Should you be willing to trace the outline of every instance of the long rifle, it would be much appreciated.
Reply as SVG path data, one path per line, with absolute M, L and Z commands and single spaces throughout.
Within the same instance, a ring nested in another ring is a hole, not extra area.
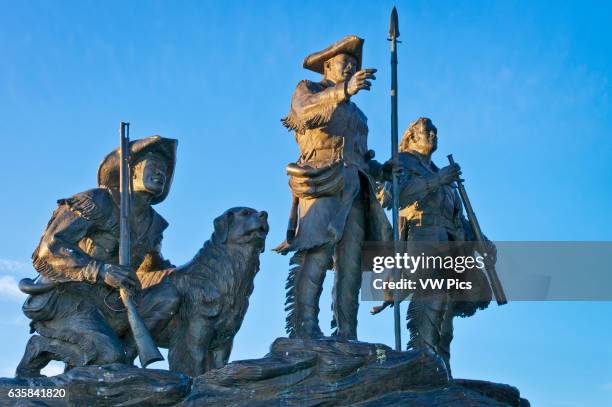
M 392 75 L 391 82 L 391 133 L 392 161 L 398 162 L 398 127 L 397 90 L 397 46 L 399 34 L 398 18 L 397 9 L 393 7 L 390 18 L 390 22 L 389 35 L 388 39 L 391 43 L 391 71 Z M 398 179 L 396 171 L 392 171 L 392 212 L 393 232 L 394 248 L 397 253 L 399 238 L 399 190 Z M 395 350 L 401 351 L 400 300 L 399 299 L 399 292 L 396 288 L 393 294 L 394 316 Z M 397 283 L 400 279 L 399 272 L 396 267 L 393 272 L 393 278 Z
M 129 164 L 129 123 L 121 122 L 120 127 L 120 234 L 119 257 L 119 265 L 129 267 L 130 265 L 130 227 L 129 222 L 131 198 L 131 180 Z M 140 363 L 143 368 L 154 362 L 163 360 L 163 357 L 157 348 L 145 324 L 139 315 L 135 304 L 130 294 L 125 289 L 120 289 L 120 296 L 127 310 L 128 320 L 136 346 L 138 351 Z
M 458 191 L 466 211 L 467 217 L 473 229 L 477 246 L 477 250 L 484 258 L 485 268 L 490 281 L 491 287 L 496 299 L 498 305 L 503 305 L 507 303 L 507 299 L 502 285 L 500 281 L 495 268 L 495 264 L 489 256 L 487 256 L 487 251 L 485 245 L 485 239 L 483 235 L 478 221 L 474 212 L 470 201 L 467 195 L 462 178 L 456 182 Z M 451 165 L 456 164 L 451 153 L 447 157 Z

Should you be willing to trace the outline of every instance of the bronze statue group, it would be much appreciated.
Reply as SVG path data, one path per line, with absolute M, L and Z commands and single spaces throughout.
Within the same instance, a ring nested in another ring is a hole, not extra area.
M 215 220 L 215 233 L 191 262 L 177 268 L 161 255 L 162 234 L 168 223 L 152 208 L 168 196 L 176 161 L 176 140 L 153 136 L 129 143 L 129 166 L 131 170 L 130 266 L 120 265 L 120 157 L 117 149 L 105 157 L 98 171 L 98 187 L 60 200 L 32 257 L 38 278 L 21 280 L 20 289 L 30 295 L 22 309 L 31 322 L 32 335 L 17 371 L 18 377 L 34 377 L 51 360 L 64 361 L 67 370 L 77 366 L 116 363 L 132 364 L 139 350 L 118 288 L 129 293 L 155 345 L 169 349 L 170 368 L 195 376 L 228 363 L 234 336 L 244 319 L 268 229 L 266 213 L 247 208 L 232 208 Z M 432 160 L 438 141 L 436 128 L 430 119 L 422 117 L 409 124 L 401 140 L 398 159 L 379 163 L 367 145 L 368 130 L 367 117 L 350 98 L 372 86 L 376 70 L 362 68 L 363 39 L 349 35 L 325 49 L 304 59 L 304 68 L 323 75 L 319 82 L 304 80 L 297 85 L 283 126 L 294 133 L 300 152 L 298 159 L 286 167 L 293 198 L 287 239 L 274 249 L 281 254 L 292 253 L 286 291 L 287 331 L 290 338 L 313 339 L 324 337 L 319 325 L 319 301 L 326 272 L 334 269 L 332 335 L 339 340 L 356 340 L 360 288 L 362 283 L 361 252 L 365 241 L 392 241 L 392 228 L 383 209 L 391 206 L 391 179 L 399 177 L 399 238 L 404 241 L 459 242 L 475 240 L 473 227 L 464 216 L 461 199 L 453 185 L 460 180 L 461 170 L 455 163 L 439 169 Z M 468 301 L 447 290 L 419 290 L 412 295 L 407 316 L 410 338 L 407 348 L 428 350 L 442 357 L 450 373 L 450 352 L 454 316 L 469 316 L 489 305 L 492 291 L 482 271 L 475 270 L 463 275 L 478 288 L 477 300 Z M 495 254 L 495 246 L 487 241 L 487 252 Z

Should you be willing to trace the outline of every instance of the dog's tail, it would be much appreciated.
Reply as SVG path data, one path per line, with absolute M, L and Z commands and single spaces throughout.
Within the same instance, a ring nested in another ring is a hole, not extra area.
M 294 333 L 294 327 L 296 326 L 295 301 L 295 283 L 297 275 L 300 273 L 303 266 L 304 258 L 304 251 L 298 251 L 289 260 L 290 268 L 285 287 L 286 293 L 285 311 L 287 312 L 286 321 L 286 331 L 290 338 Z

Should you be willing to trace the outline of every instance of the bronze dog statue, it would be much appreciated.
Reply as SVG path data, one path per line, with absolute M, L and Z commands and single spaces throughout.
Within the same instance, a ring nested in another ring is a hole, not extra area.
M 259 269 L 259 255 L 264 249 L 266 236 L 268 232 L 267 213 L 263 211 L 259 212 L 251 208 L 237 207 L 228 210 L 214 221 L 214 233 L 190 262 L 178 268 L 165 278 L 177 289 L 180 298 L 178 309 L 161 333 L 153 333 L 158 345 L 169 349 L 169 365 L 171 370 L 181 371 L 192 376 L 197 376 L 211 369 L 223 367 L 227 362 L 232 349 L 233 339 L 240 327 L 248 307 L 249 297 L 253 290 L 253 280 Z

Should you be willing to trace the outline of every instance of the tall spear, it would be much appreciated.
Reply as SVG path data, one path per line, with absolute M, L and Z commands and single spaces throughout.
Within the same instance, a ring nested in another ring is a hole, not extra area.
M 388 39 L 391 43 L 391 71 L 392 75 L 391 80 L 391 134 L 392 160 L 398 163 L 398 125 L 397 92 L 397 50 L 396 46 L 399 41 L 397 39 L 400 35 L 398 24 L 398 16 L 396 7 L 393 7 L 390 18 L 389 36 Z M 397 253 L 399 238 L 399 190 L 398 179 L 396 171 L 392 171 L 392 215 L 394 248 Z M 399 292 L 396 288 L 393 295 L 394 315 L 395 351 L 401 351 L 400 301 L 399 298 Z M 393 272 L 394 281 L 400 281 L 399 271 L 396 267 Z

